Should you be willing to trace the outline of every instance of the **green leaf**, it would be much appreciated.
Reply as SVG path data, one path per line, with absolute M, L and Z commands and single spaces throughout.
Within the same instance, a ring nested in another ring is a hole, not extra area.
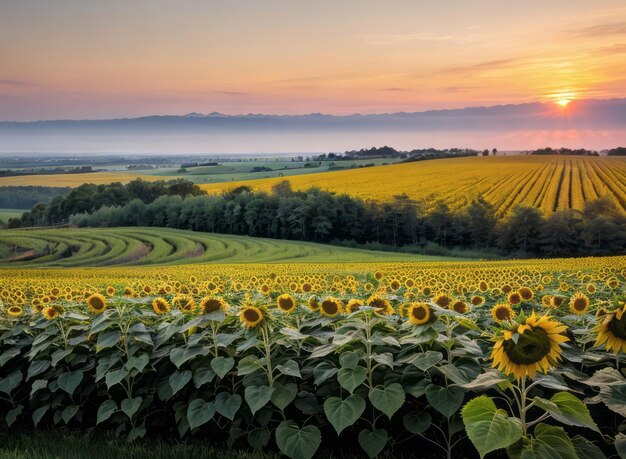
M 190 370 L 186 370 L 182 371 L 177 370 L 171 374 L 169 378 L 169 384 L 172 390 L 172 396 L 176 394 L 180 390 L 190 381 L 192 377 L 192 373 Z
M 567 425 L 571 425 L 589 428 L 597 432 L 600 432 L 597 426 L 593 420 L 587 407 L 584 403 L 571 393 L 565 392 L 557 392 L 549 401 L 535 396 L 533 403 L 537 406 L 548 412 L 554 419 Z
M 618 433 L 615 438 L 615 447 L 618 454 L 621 459 L 626 459 L 626 435 L 622 433 Z
M 281 423 L 276 430 L 276 442 L 282 453 L 292 459 L 311 459 L 321 444 L 321 434 L 318 428 L 312 425 L 306 426 L 300 429 L 294 421 L 289 420 Z
M 47 380 L 38 379 L 32 382 L 31 389 L 30 395 L 32 399 L 34 397 L 33 396 L 37 391 L 42 389 L 47 388 L 48 384 Z
M 23 373 L 19 370 L 15 370 L 4 378 L 0 378 L 0 391 L 8 395 L 19 385 L 23 378 Z
M 262 450 L 269 443 L 270 437 L 270 433 L 264 428 L 259 428 L 249 431 L 247 437 L 248 443 L 254 448 L 258 450 Z
M 237 368 L 237 376 L 243 376 L 254 373 L 262 368 L 261 360 L 255 356 L 251 355 L 245 357 L 239 361 Z
M 66 407 L 65 407 L 62 412 L 62 418 L 66 425 L 67 425 L 76 414 L 78 411 L 80 407 L 79 405 L 70 405 Z
M 570 439 L 562 428 L 550 426 L 542 423 L 536 426 L 533 437 L 524 438 L 520 441 L 510 446 L 506 451 L 512 459 L 579 459 L 579 458 Z
M 373 431 L 364 428 L 359 434 L 358 439 L 360 445 L 370 458 L 376 457 L 386 446 L 388 439 L 388 435 L 386 429 L 377 429 Z
M 42 373 L 47 370 L 51 366 L 51 362 L 48 360 L 36 360 L 31 363 L 28 370 L 26 379 L 29 380 L 33 377 L 38 375 Z
M 63 359 L 72 353 L 73 349 L 69 348 L 71 349 L 60 349 L 54 352 L 51 356 L 51 364 L 54 368 L 55 367 L 59 361 Z
M 606 457 L 600 448 L 585 438 L 581 436 L 576 436 L 571 440 L 575 450 L 579 458 L 590 459 L 606 459 Z
M 241 397 L 237 394 L 232 394 L 232 395 L 227 392 L 222 392 L 217 395 L 215 402 L 215 407 L 218 413 L 232 421 L 234 420 L 234 416 L 241 406 L 242 401 Z
M 101 333 L 98 337 L 96 348 L 96 353 L 103 349 L 111 347 L 118 343 L 122 333 L 118 330 L 114 330 L 107 332 Z
M 149 363 L 149 355 L 145 353 L 138 356 L 134 356 L 129 359 L 123 367 L 129 371 L 134 369 L 141 373 Z
M 100 424 L 100 423 L 105 421 L 110 418 L 110 417 L 117 409 L 117 403 L 113 400 L 107 400 L 102 403 L 98 409 L 97 414 L 97 420 L 96 424 Z
M 367 376 L 367 369 L 359 366 L 354 368 L 341 368 L 337 373 L 337 379 L 340 385 L 351 393 L 366 380 Z
M 203 425 L 212 419 L 216 411 L 214 401 L 206 402 L 202 399 L 198 398 L 193 400 L 189 405 L 187 409 L 187 418 L 190 429 L 194 429 Z
M 108 389 L 109 389 L 122 381 L 129 374 L 128 370 L 123 368 L 106 373 L 105 381 Z
M 11 427 L 15 422 L 19 416 L 23 411 L 23 405 L 19 404 L 13 409 L 9 411 L 8 412 L 5 417 L 5 421 L 6 421 L 8 427 Z
M 121 402 L 121 410 L 127 415 L 130 420 L 132 420 L 133 416 L 139 409 L 143 400 L 141 396 L 130 399 L 126 399 Z
M 343 400 L 338 397 L 331 397 L 326 400 L 324 404 L 324 411 L 326 416 L 337 432 L 338 435 L 347 427 L 352 425 L 357 421 L 364 411 L 366 406 L 365 400 L 361 396 L 354 394 Z
M 0 367 L 4 366 L 4 364 L 13 358 L 21 353 L 20 349 L 16 347 L 12 347 L 4 352 L 0 355 Z
M 296 383 L 283 384 L 274 382 L 273 391 L 271 397 L 271 402 L 282 411 L 295 399 L 298 391 L 298 387 Z
M 291 376 L 301 378 L 301 374 L 300 372 L 298 363 L 293 360 L 289 360 L 283 364 L 277 365 L 276 368 L 280 373 L 287 376 Z
M 430 350 L 424 353 L 418 354 L 416 359 L 413 363 L 416 367 L 423 371 L 425 371 L 432 367 L 438 363 L 443 359 L 443 354 L 440 352 Z
M 481 374 L 477 378 L 470 382 L 462 385 L 463 388 L 478 392 L 479 391 L 483 391 L 503 382 L 507 380 L 501 376 L 500 372 L 490 370 L 486 372 Z
M 83 378 L 83 373 L 79 370 L 75 371 L 64 373 L 58 376 L 57 383 L 61 389 L 69 394 L 73 394 Z
M 273 391 L 270 387 L 266 386 L 247 386 L 244 392 L 245 399 L 249 406 L 253 415 L 260 409 L 269 403 Z
M 402 387 L 399 383 L 393 383 L 387 386 L 377 386 L 369 391 L 369 398 L 375 408 L 386 414 L 389 420 L 397 410 L 404 404 L 405 398 L 405 393 Z
M 432 423 L 432 417 L 428 412 L 424 411 L 418 414 L 414 413 L 407 414 L 403 418 L 403 423 L 405 428 L 410 432 L 414 434 L 421 434 L 429 429 Z
M 339 361 L 342 368 L 356 368 L 360 359 L 359 353 L 355 352 L 345 352 L 340 355 Z
M 313 371 L 314 381 L 315 385 L 319 386 L 320 385 L 335 375 L 339 371 L 336 367 L 329 362 L 323 361 L 317 365 Z
M 452 386 L 447 388 L 431 384 L 426 389 L 425 393 L 428 401 L 435 409 L 448 418 L 457 412 L 463 401 L 465 393 L 462 389 L 456 386 Z
M 193 378 L 193 382 L 194 386 L 198 389 L 204 385 L 212 381 L 216 377 L 215 373 L 211 367 L 207 364 L 203 364 L 194 370 Z
M 219 356 L 221 357 L 216 357 L 212 359 L 210 363 L 211 367 L 217 376 L 221 379 L 234 367 L 235 362 L 233 358 L 228 357 L 223 357 Z
M 520 420 L 516 418 L 509 417 L 505 411 L 497 408 L 492 399 L 483 395 L 472 400 L 464 406 L 461 413 L 467 434 L 479 453 L 481 458 L 490 452 L 498 449 L 505 448 L 513 444 L 521 438 L 523 434 L 523 426 Z
M 33 411 L 32 417 L 35 428 L 43 418 L 46 413 L 49 409 L 51 405 L 45 405 Z

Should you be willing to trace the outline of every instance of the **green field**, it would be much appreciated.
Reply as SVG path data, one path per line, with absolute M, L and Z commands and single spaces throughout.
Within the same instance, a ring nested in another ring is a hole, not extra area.
M 9 219 L 14 218 L 18 218 L 26 211 L 22 209 L 0 209 L 0 221 L 4 222 L 6 223 Z
M 160 228 L 62 229 L 22 230 L 0 230 L 0 266 L 38 267 L 49 266 L 64 267 L 205 263 L 271 263 L 295 261 L 300 262 L 373 262 L 396 261 L 439 261 L 460 259 L 346 248 L 314 243 L 256 238 L 245 236 L 224 235 Z

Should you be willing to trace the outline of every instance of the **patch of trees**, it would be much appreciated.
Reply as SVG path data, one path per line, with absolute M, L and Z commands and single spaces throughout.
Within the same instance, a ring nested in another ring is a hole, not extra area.
M 23 209 L 29 209 L 38 203 L 47 203 L 56 197 L 60 196 L 64 196 L 70 193 L 71 188 L 67 187 L 54 187 L 32 186 L 7 186 L 5 187 L 0 187 L 0 208 Z
M 608 156 L 626 156 L 626 147 L 618 147 L 608 150 L 608 153 L 607 151 Z
M 583 148 L 577 149 L 562 148 L 554 149 L 550 147 L 547 147 L 526 152 L 526 154 L 531 155 L 562 155 L 585 156 L 599 156 L 598 152 L 594 150 L 588 150 Z
M 402 194 L 390 202 L 366 201 L 346 195 L 338 195 L 315 188 L 304 191 L 294 191 L 287 180 L 274 185 L 271 193 L 253 192 L 245 186 L 221 195 L 186 197 L 164 195 L 149 203 L 137 198 L 123 205 L 106 205 L 94 212 L 83 212 L 73 215 L 70 220 L 73 225 L 96 227 L 137 226 L 167 227 L 199 231 L 318 242 L 370 244 L 393 247 L 437 247 L 493 251 L 514 257 L 593 255 L 626 253 L 626 219 L 608 198 L 587 203 L 583 211 L 561 211 L 545 217 L 536 208 L 516 207 L 508 219 L 497 220 L 493 206 L 481 199 L 476 199 L 462 209 L 452 210 L 444 203 L 430 203 L 412 200 Z
M 37 168 L 13 170 L 9 169 L 4 170 L 0 170 L 0 176 L 5 177 L 11 176 L 34 175 L 43 175 L 66 174 L 72 174 L 89 173 L 93 172 L 93 168 L 90 166 L 78 166 L 80 167 L 68 168 Z
M 314 161 L 341 160 L 349 160 L 379 158 L 397 158 L 409 161 L 415 161 L 429 159 L 472 156 L 478 156 L 480 152 L 477 150 L 469 149 L 453 148 L 440 150 L 432 148 L 424 149 L 415 149 L 408 151 L 400 151 L 388 146 L 348 151 L 342 153 L 329 153 L 311 157 L 310 159 Z
M 23 214 L 21 220 L 21 226 L 25 227 L 38 226 L 49 226 L 67 223 L 71 215 L 79 213 L 93 213 L 106 206 L 124 206 L 135 199 L 147 205 L 162 196 L 176 196 L 184 198 L 188 196 L 198 196 L 206 193 L 193 183 L 183 179 L 149 182 L 138 178 L 125 185 L 118 182 L 104 185 L 85 184 L 73 189 L 66 195 L 54 197 L 49 203 L 39 203 L 32 207 L 30 211 Z

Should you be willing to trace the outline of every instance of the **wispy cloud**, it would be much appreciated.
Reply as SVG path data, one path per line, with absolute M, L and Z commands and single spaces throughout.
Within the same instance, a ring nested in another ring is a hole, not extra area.
M 442 42 L 454 40 L 457 38 L 451 35 L 440 35 L 420 33 L 408 33 L 406 34 L 390 34 L 384 35 L 380 34 L 368 35 L 363 36 L 365 44 L 372 45 L 391 45 L 410 42 Z
M 622 35 L 626 34 L 626 21 L 622 22 L 617 22 L 598 24 L 591 26 L 584 27 L 576 29 L 571 29 L 566 32 L 567 35 L 575 37 L 582 37 L 586 38 L 595 37 L 602 37 L 614 35 Z
M 0 79 L 0 84 L 1 86 L 22 87 L 39 87 L 40 85 L 28 81 L 9 79 Z
M 213 91 L 213 93 L 231 96 L 245 96 L 252 95 L 252 93 L 239 91 Z
M 391 92 L 402 92 L 406 91 L 406 89 L 397 87 L 391 87 L 387 88 L 381 88 L 380 91 Z

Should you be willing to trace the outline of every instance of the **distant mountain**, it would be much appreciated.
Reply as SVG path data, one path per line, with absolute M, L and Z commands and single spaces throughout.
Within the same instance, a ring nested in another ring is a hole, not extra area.
M 302 115 L 275 115 L 255 114 L 227 115 L 215 112 L 206 115 L 194 112 L 186 115 L 164 115 L 102 120 L 65 120 L 22 122 L 0 122 L 0 151 L 95 151 L 180 152 L 295 151 L 327 151 L 348 150 L 374 144 L 393 144 L 406 149 L 429 147 L 457 147 L 480 148 L 494 146 L 501 148 L 526 149 L 548 146 L 584 147 L 597 149 L 615 147 L 620 137 L 626 142 L 626 99 L 573 101 L 565 108 L 549 103 L 534 103 L 457 109 L 342 116 L 317 113 Z M 561 144 L 547 143 L 554 133 L 562 133 L 555 137 Z M 596 134 L 601 131 L 614 133 L 608 136 Z M 497 144 L 504 136 L 509 144 Z

